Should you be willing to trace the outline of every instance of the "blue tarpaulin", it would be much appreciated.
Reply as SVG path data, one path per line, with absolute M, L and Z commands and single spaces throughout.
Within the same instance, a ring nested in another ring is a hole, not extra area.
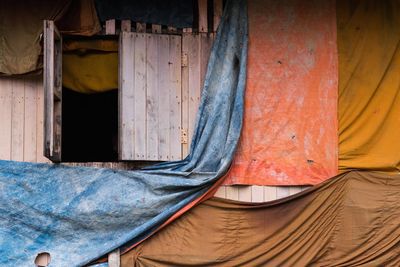
M 246 74 L 247 40 L 247 12 L 245 0 L 231 0 L 226 3 L 224 14 L 211 52 L 194 133 L 189 156 L 182 161 L 160 164 L 140 171 L 129 171 L 65 166 L 56 164 L 41 164 L 4 161 L 0 161 L 0 266 L 32 266 L 36 255 L 41 252 L 49 252 L 51 256 L 51 266 L 78 266 L 86 264 L 127 243 L 135 243 L 150 235 L 169 218 L 207 192 L 217 180 L 225 174 L 231 163 L 239 139 L 242 123 L 244 94 Z

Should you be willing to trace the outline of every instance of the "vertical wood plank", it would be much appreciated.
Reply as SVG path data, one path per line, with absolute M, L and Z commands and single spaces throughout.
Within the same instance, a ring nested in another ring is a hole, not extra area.
M 158 35 L 153 38 L 158 38 L 158 94 L 157 92 L 158 100 L 158 135 L 159 139 L 158 146 L 158 159 L 165 161 L 169 160 L 170 148 L 170 105 L 171 107 L 170 98 L 170 92 L 172 89 L 172 85 L 170 81 L 169 70 L 170 61 L 169 48 L 169 35 Z
M 200 41 L 199 35 L 188 35 L 188 57 L 189 79 L 188 106 L 189 117 L 188 130 L 188 142 L 190 146 L 194 131 L 196 121 L 196 117 L 199 105 L 200 99 L 200 93 L 201 89 L 200 86 L 201 82 L 200 75 Z
M 220 186 L 216 192 L 214 196 L 217 197 L 222 198 L 226 198 L 226 186 Z
M 263 186 L 252 186 L 252 202 L 263 202 L 265 198 L 264 195 L 264 190 Z
M 277 190 L 276 186 L 264 186 L 264 201 L 269 201 L 276 200 L 277 198 Z
M 11 78 L 5 77 L 0 77 L 0 159 L 5 160 L 11 160 L 11 130 L 12 124 L 11 120 L 12 110 L 12 82 Z
M 182 95 L 181 76 L 181 61 L 182 41 L 181 37 L 177 36 L 169 36 L 169 80 L 170 88 L 169 92 L 170 104 L 169 108 L 170 124 L 169 132 L 170 146 L 170 160 L 175 160 L 182 159 L 181 132 L 181 99 Z
M 33 162 L 37 162 L 37 153 L 36 149 L 37 149 L 36 145 L 37 141 L 36 122 L 37 112 L 37 78 L 33 77 L 25 78 L 25 85 L 24 118 L 24 146 L 23 159 L 24 161 Z
M 182 65 L 181 78 L 182 76 L 182 83 L 181 116 L 181 131 L 188 131 L 189 127 L 189 68 L 187 63 L 186 65 Z M 182 36 L 182 57 L 184 57 L 188 60 L 189 47 L 190 47 L 191 34 L 183 33 Z M 184 158 L 188 155 L 189 151 L 189 142 L 183 142 L 181 146 L 182 152 L 182 158 Z
M 146 23 L 138 23 L 140 22 L 136 23 L 136 32 L 139 33 L 145 33 L 146 31 Z
M 112 35 L 116 33 L 116 29 L 115 25 L 116 27 L 115 19 L 111 19 L 106 21 L 106 34 L 108 35 Z
M 239 200 L 239 191 L 237 186 L 231 185 L 233 186 L 226 186 L 226 198 L 229 199 L 235 200 Z
M 25 94 L 24 79 L 13 78 L 12 83 L 12 87 L 13 91 L 12 100 L 12 124 L 11 133 L 12 137 L 11 150 L 11 160 L 23 161 L 24 147 L 24 110 L 25 106 L 24 102 Z
M 131 21 L 129 20 L 122 20 L 121 23 L 121 31 L 124 32 L 131 32 Z
M 290 195 L 289 192 L 289 188 L 285 186 L 278 186 L 277 189 L 277 199 L 283 198 L 288 196 Z
M 120 160 L 133 160 L 135 152 L 134 143 L 135 116 L 134 107 L 135 102 L 134 85 L 134 77 L 133 73 L 135 73 L 134 59 L 135 55 L 134 56 L 135 34 L 127 32 L 123 32 L 120 36 L 120 45 L 119 62 L 120 62 L 119 81 L 119 156 Z
M 238 193 L 239 197 L 238 200 L 248 202 L 252 202 L 252 186 L 242 186 L 238 187 Z
M 158 124 L 158 93 L 159 91 L 157 79 L 154 78 L 159 76 L 158 67 L 158 39 L 156 36 L 148 34 L 147 37 L 147 62 L 146 66 L 147 72 L 147 77 L 146 81 L 147 85 L 147 98 L 146 102 L 147 118 L 147 141 L 146 139 L 147 147 L 147 160 L 158 160 L 158 145 L 159 139 L 158 132 L 159 134 Z
M 161 28 L 162 30 L 161 25 L 156 24 L 152 24 L 151 26 L 152 28 L 152 32 L 155 33 L 161 33 Z
M 146 148 L 146 113 L 147 115 L 146 106 L 146 50 L 147 52 L 146 43 L 146 34 L 142 33 L 136 33 L 135 38 L 136 41 L 135 46 L 135 56 L 134 60 L 135 70 L 134 75 L 135 85 L 134 83 L 135 91 L 135 105 L 134 103 L 135 109 L 134 115 L 135 121 L 135 139 L 134 141 L 135 151 L 134 160 L 145 160 L 147 155 Z
M 220 21 L 222 16 L 223 10 L 223 1 L 221 0 L 214 0 L 214 8 L 213 13 L 214 11 L 213 18 L 213 31 L 216 32 L 220 23 Z
M 207 69 L 208 61 L 211 51 L 213 40 L 213 35 L 211 34 L 200 33 L 200 94 L 203 87 Z
M 293 195 L 298 193 L 302 191 L 302 187 L 300 186 L 290 186 L 289 189 L 289 195 Z
M 49 160 L 45 157 L 43 151 L 44 143 L 44 90 L 43 79 L 39 78 L 36 83 L 37 101 L 37 107 L 36 128 L 36 132 L 37 138 L 36 149 L 37 153 L 36 158 L 37 158 L 37 162 L 49 162 Z
M 120 251 L 121 250 L 117 249 L 112 252 L 108 254 L 108 266 L 111 267 L 120 267 Z
M 204 33 L 204 32 L 208 32 L 208 28 L 207 13 L 207 0 L 198 0 L 199 21 L 199 32 Z
M 177 33 L 177 28 L 168 26 L 167 28 L 167 32 L 173 34 L 173 33 Z

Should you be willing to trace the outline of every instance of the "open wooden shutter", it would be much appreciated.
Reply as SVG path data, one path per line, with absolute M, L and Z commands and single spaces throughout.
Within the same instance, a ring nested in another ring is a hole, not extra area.
M 61 161 L 61 134 L 62 90 L 62 39 L 60 34 L 56 28 L 53 21 L 45 20 L 44 24 L 44 103 L 44 155 L 51 160 L 55 162 Z
M 120 36 L 119 103 L 119 160 L 140 160 L 163 161 L 177 160 L 182 158 L 181 133 L 181 37 L 173 35 L 122 32 Z

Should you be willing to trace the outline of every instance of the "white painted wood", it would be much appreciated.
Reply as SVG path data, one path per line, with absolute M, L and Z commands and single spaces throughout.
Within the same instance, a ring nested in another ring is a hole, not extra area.
M 7 77 L 0 77 L 0 159 L 7 160 L 11 160 L 11 138 L 12 140 L 11 132 L 11 128 L 12 122 L 11 124 L 12 112 L 12 79 Z
M 199 32 L 208 32 L 208 28 L 207 13 L 207 0 L 198 0 L 199 19 Z
M 131 32 L 131 21 L 129 20 L 122 20 L 121 23 L 121 31 L 124 32 L 124 31 L 127 32 Z
M 189 114 L 189 68 L 188 64 L 186 65 L 182 65 L 181 80 L 182 78 L 182 87 L 181 110 L 181 125 L 182 131 L 186 131 L 188 133 L 190 117 Z M 191 33 L 182 33 L 182 57 L 186 56 L 188 61 L 189 46 L 190 47 Z M 188 142 L 184 142 L 181 146 L 182 152 L 182 158 L 184 158 L 188 155 L 189 151 L 189 135 L 188 137 Z
M 302 191 L 302 187 L 300 186 L 290 186 L 289 189 L 289 195 L 293 195 L 298 193 Z
M 25 94 L 24 79 L 12 79 L 12 85 L 13 89 L 12 98 L 12 113 L 11 134 L 12 138 L 11 149 L 11 160 L 22 161 L 24 160 L 24 108 Z
M 37 157 L 36 155 L 37 162 L 49 162 L 49 160 L 45 157 L 43 152 L 44 142 L 44 90 L 43 81 L 42 77 L 38 77 L 36 84 L 37 100 L 37 109 L 36 126 L 37 138 L 36 149 Z
M 135 60 L 134 58 L 135 70 L 134 74 L 135 80 L 135 105 L 134 103 L 135 109 L 134 115 L 135 123 L 135 135 L 134 145 L 135 149 L 134 160 L 143 160 L 147 159 L 146 142 L 146 113 L 147 115 L 146 106 L 146 88 L 147 90 L 146 81 L 146 35 L 142 33 L 135 33 L 136 40 L 135 47 Z
M 171 35 L 173 36 L 169 36 L 169 71 L 169 83 L 170 87 L 169 94 L 169 103 L 170 101 L 169 109 L 170 123 L 169 128 L 170 144 L 169 152 L 170 150 L 170 160 L 177 160 L 182 158 L 181 133 L 181 112 L 182 108 L 181 104 L 182 100 L 181 65 L 180 58 L 181 60 L 182 42 L 182 38 L 179 36 L 175 36 Z
M 239 200 L 239 190 L 238 186 L 233 185 L 231 186 L 226 186 L 226 198 L 228 199 L 235 200 Z
M 61 37 L 54 25 L 54 22 L 46 20 L 44 23 L 44 72 L 43 70 L 45 92 L 44 103 L 45 108 L 44 127 L 44 155 L 53 161 L 61 161 L 61 109 L 62 87 L 62 75 L 61 71 L 62 59 L 62 42 Z
M 111 19 L 106 21 L 106 34 L 108 35 L 112 35 L 116 33 L 116 26 L 115 19 Z
M 37 77 L 28 77 L 24 79 L 25 92 L 24 111 L 24 133 L 23 131 L 24 141 L 23 160 L 30 162 L 37 162 L 37 153 L 36 149 L 37 137 L 36 127 L 37 109 Z
M 238 200 L 246 202 L 252 202 L 252 186 L 239 186 L 238 189 L 238 193 L 239 197 Z
M 264 186 L 264 201 L 269 201 L 276 200 L 277 198 L 277 190 L 276 186 Z
M 252 197 L 251 201 L 254 202 L 263 202 L 265 197 L 264 196 L 264 190 L 263 186 L 255 186 L 255 185 L 251 187 L 252 193 Z
M 152 32 L 155 33 L 161 33 L 162 28 L 161 25 L 156 24 L 152 24 L 151 26 L 152 28 Z
M 290 195 L 289 188 L 290 187 L 284 186 L 278 186 L 277 189 L 277 199 L 283 198 L 288 196 Z
M 121 250 L 117 249 L 112 252 L 108 254 L 108 266 L 111 267 L 120 267 L 120 251 Z
M 119 71 L 119 149 L 119 160 L 130 160 L 134 158 L 135 151 L 134 147 L 135 111 L 135 89 L 134 85 L 135 61 L 135 33 L 123 32 L 120 36 Z
M 146 24 L 144 23 L 136 23 L 136 32 L 139 33 L 145 33 L 146 31 Z
M 146 144 L 147 142 L 147 160 L 158 160 L 158 150 L 159 134 L 158 101 L 158 95 L 159 91 L 157 78 L 159 74 L 158 67 L 158 36 L 148 34 L 147 37 L 147 60 L 146 65 L 147 75 L 146 79 L 147 87 L 147 92 L 146 105 L 147 115 L 146 119 L 147 137 Z
M 172 90 L 171 85 L 169 67 L 170 63 L 169 48 L 169 35 L 160 35 L 155 38 L 158 38 L 158 106 L 158 138 L 159 136 L 158 145 L 158 159 L 164 161 L 170 160 L 170 116 L 170 90 Z
M 216 192 L 214 196 L 217 197 L 222 198 L 226 198 L 226 186 L 220 186 Z

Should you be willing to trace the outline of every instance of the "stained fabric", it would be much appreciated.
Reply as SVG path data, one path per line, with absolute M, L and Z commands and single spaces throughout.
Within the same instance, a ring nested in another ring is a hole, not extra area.
M 72 35 L 91 36 L 101 31 L 101 25 L 95 7 L 94 0 L 72 0 L 70 5 L 68 9 L 62 18 L 57 22 L 57 26 L 61 32 L 65 34 Z
M 225 184 L 284 185 L 293 185 L 316 184 L 337 174 L 337 152 L 338 148 L 337 125 L 337 86 L 338 82 L 335 1 L 331 0 L 323 1 L 315 0 L 311 1 L 293 0 L 273 1 L 255 0 L 249 2 L 249 57 L 243 132 L 238 150 Z
M 184 160 L 157 165 L 144 170 L 130 171 L 65 166 L 56 164 L 41 164 L 0 161 L 0 266 L 32 266 L 37 253 L 45 251 L 51 254 L 51 266 L 82 266 L 124 244 L 134 244 L 142 240 L 192 206 L 217 184 L 230 166 L 239 138 L 242 124 L 243 102 L 246 77 L 247 35 L 247 9 L 245 0 L 229 0 L 226 4 L 224 14 L 211 53 L 205 79 L 197 121 L 189 156 Z
M 41 62 L 39 62 L 39 58 L 41 50 L 40 39 L 40 35 L 43 31 L 43 20 L 55 20 L 60 18 L 66 11 L 70 3 L 70 0 L 43 0 L 39 1 L 35 0 L 20 1 L 2 0 L 0 3 L 0 73 L 7 74 L 21 74 L 34 71 L 41 67 Z
M 181 28 L 191 28 L 193 25 L 193 1 L 189 0 L 134 0 L 136 1 L 128 0 L 95 0 L 96 6 L 100 19 L 103 21 L 110 19 L 116 19 L 121 20 L 128 19 L 137 22 L 166 25 Z
M 86 40 L 84 41 L 65 41 L 63 55 L 62 68 L 63 86 L 75 91 L 88 94 L 108 91 L 118 88 L 118 40 Z
M 299 194 L 283 199 L 259 204 L 235 202 L 216 198 L 207 201 L 197 206 L 161 231 L 126 254 L 122 255 L 121 267 L 146 266 L 400 266 L 400 175 L 392 176 L 370 172 L 347 172 Z
M 356 1 L 344 1 L 340 0 L 337 7 L 338 27 L 339 73 L 339 168 L 343 171 L 353 169 L 367 169 L 398 173 L 400 169 L 400 118 L 400 15 L 400 2 L 395 0 L 383 1 L 376 0 Z

